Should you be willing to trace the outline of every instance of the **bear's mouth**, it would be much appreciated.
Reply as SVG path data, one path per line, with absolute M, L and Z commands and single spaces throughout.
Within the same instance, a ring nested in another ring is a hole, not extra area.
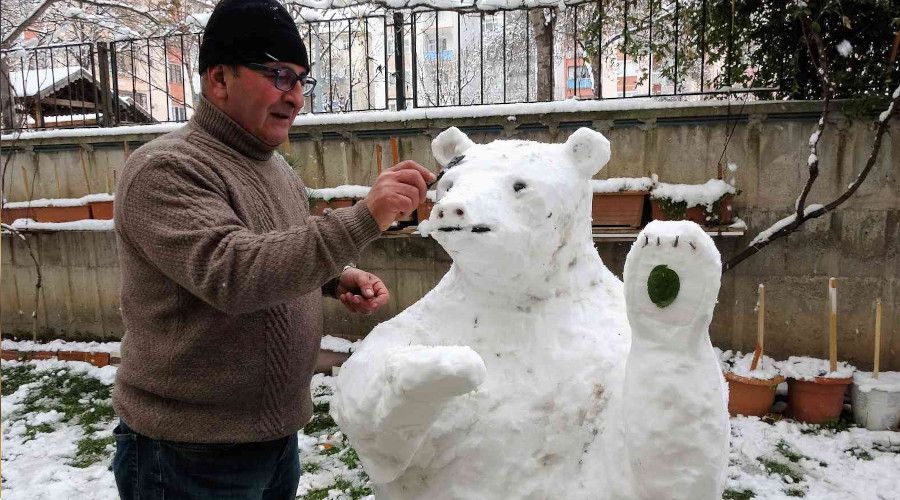
M 489 226 L 482 224 L 472 225 L 469 229 L 471 233 L 479 233 L 490 232 L 491 228 Z M 465 228 L 458 226 L 445 226 L 437 229 L 438 231 L 445 232 L 463 231 L 467 228 Z

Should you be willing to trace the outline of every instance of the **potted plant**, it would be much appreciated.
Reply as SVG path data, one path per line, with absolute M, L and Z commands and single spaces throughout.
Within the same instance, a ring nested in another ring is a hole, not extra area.
M 432 209 L 436 201 L 436 191 L 432 190 L 428 190 L 426 194 L 426 198 L 424 202 L 417 207 L 416 214 L 416 221 L 421 222 L 429 219 Z
M 310 210 L 310 215 L 323 215 L 326 209 L 331 209 L 344 208 L 352 206 L 361 199 L 366 197 L 370 189 L 368 186 L 350 185 L 342 185 L 332 188 L 308 189 L 308 193 Z
M 900 372 L 880 372 L 881 300 L 877 298 L 876 304 L 874 367 L 872 372 L 856 372 L 853 376 L 853 384 L 851 388 L 851 398 L 854 421 L 858 424 L 871 430 L 887 430 L 897 428 L 900 423 Z
M 315 372 L 320 373 L 333 374 L 350 356 L 359 341 L 353 342 L 349 340 L 329 335 L 326 335 L 321 338 L 320 349 L 317 358 Z
M 690 220 L 701 225 L 712 226 L 732 224 L 733 220 L 733 199 L 739 192 L 730 184 L 720 179 L 711 179 L 703 184 L 678 184 L 656 183 L 650 191 L 652 217 L 657 220 Z
M 102 194 L 95 194 L 89 195 L 83 198 L 87 203 L 90 209 L 91 214 L 91 218 L 95 219 L 106 220 L 113 219 L 113 203 L 114 195 L 104 193 Z
M 592 203 L 592 225 L 598 226 L 639 228 L 642 223 L 645 201 L 653 185 L 653 180 L 647 177 L 640 178 L 612 178 L 604 180 L 591 180 L 593 194 Z
M 731 416 L 741 415 L 762 417 L 768 413 L 774 401 L 777 386 L 784 381 L 784 377 L 780 374 L 776 362 L 770 357 L 763 355 L 757 356 L 753 353 L 743 354 L 739 352 L 733 353 L 729 350 L 721 354 L 720 359 L 729 391 L 728 409 Z
M 32 219 L 38 222 L 69 222 L 87 219 L 91 219 L 90 207 L 80 199 L 40 199 L 29 201 L 8 203 L 4 205 L 2 219 L 4 223 L 13 223 L 16 219 L 27 218 Z
M 788 360 L 778 363 L 782 373 L 787 379 L 788 387 L 788 401 L 787 413 L 790 417 L 803 422 L 818 424 L 837 421 L 843 408 L 844 396 L 848 387 L 852 381 L 855 367 L 844 362 L 838 362 L 833 370 L 829 367 L 829 360 L 798 356 L 791 356 Z

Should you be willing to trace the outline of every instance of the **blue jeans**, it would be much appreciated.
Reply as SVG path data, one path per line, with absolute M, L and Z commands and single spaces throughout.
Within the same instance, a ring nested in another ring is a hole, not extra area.
M 183 499 L 188 500 L 225 499 L 242 500 L 295 499 L 300 475 L 297 435 L 293 434 L 273 441 L 231 444 L 199 444 L 155 440 L 137 433 L 121 421 L 114 430 L 116 449 L 112 466 L 119 494 L 123 500 L 150 499 Z

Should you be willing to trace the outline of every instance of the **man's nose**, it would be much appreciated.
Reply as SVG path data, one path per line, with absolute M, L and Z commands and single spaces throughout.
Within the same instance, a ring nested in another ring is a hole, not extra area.
M 287 103 L 291 104 L 295 110 L 299 111 L 304 105 L 303 86 L 298 82 L 291 90 L 283 93 L 282 99 Z

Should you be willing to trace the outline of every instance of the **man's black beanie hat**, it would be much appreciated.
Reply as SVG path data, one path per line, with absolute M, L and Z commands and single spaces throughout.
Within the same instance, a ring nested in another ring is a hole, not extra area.
M 275 0 L 222 0 L 216 6 L 207 22 L 199 52 L 199 69 L 201 76 L 208 67 L 218 64 L 260 63 L 276 61 L 294 63 L 302 66 L 310 71 L 306 49 L 297 27 L 285 7 Z

